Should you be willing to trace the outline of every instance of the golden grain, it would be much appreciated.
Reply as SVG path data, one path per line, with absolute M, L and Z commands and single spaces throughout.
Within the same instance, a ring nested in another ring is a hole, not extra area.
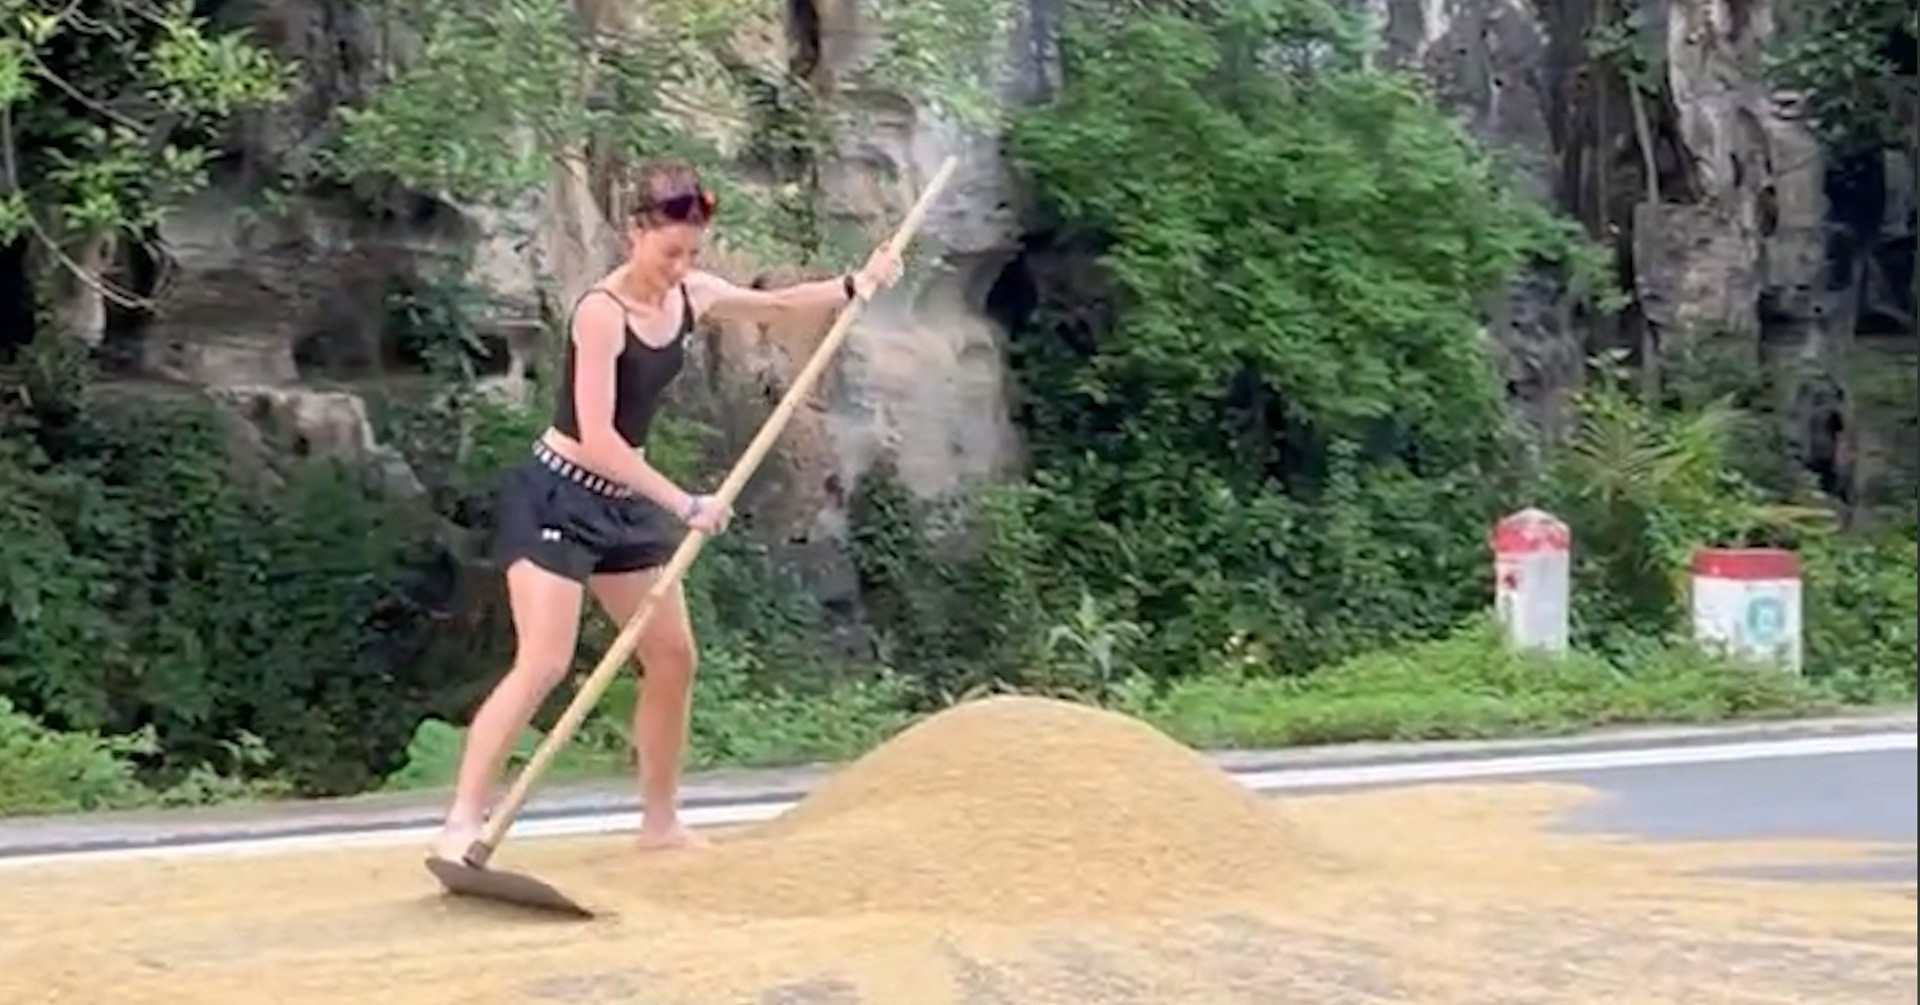
M 0 1002 L 88 1005 L 475 1005 L 578 1002 L 584 1005 L 1444 1005 L 1905 1005 L 1916 1001 L 1915 910 L 1911 891 L 1738 879 L 1712 873 L 1743 865 L 1859 858 L 1885 850 L 1837 843 L 1662 845 L 1552 831 L 1552 822 L 1591 794 L 1562 784 L 1440 785 L 1273 800 L 1257 799 L 1202 758 L 1132 719 L 1056 702 L 997 697 L 930 718 L 841 772 L 781 819 L 737 832 L 704 852 L 641 855 L 626 837 L 508 843 L 497 864 L 538 874 L 614 914 L 589 923 L 558 922 L 441 898 L 411 849 L 64 866 L 0 873 Z

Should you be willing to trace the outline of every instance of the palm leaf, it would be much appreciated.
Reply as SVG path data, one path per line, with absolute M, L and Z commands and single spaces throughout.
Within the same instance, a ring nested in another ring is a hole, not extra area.
M 1589 403 L 1593 406 L 1584 409 L 1571 447 L 1579 482 L 1575 490 L 1610 507 L 1624 500 L 1643 498 L 1655 477 L 1662 455 L 1660 446 L 1639 414 L 1630 408 L 1604 406 L 1599 403 Z

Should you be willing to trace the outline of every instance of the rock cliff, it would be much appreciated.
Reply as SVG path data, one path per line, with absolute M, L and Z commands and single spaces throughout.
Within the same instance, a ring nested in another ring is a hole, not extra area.
M 1760 52 L 1778 19 L 1771 0 L 1651 0 L 1632 10 L 1634 66 L 1592 42 L 1627 14 L 1619 0 L 1369 0 L 1387 60 L 1418 68 L 1479 137 L 1506 155 L 1540 198 L 1556 201 L 1612 240 L 1635 303 L 1615 325 L 1576 316 L 1569 297 L 1542 276 L 1524 280 L 1489 329 L 1506 357 L 1515 404 L 1540 427 L 1556 426 L 1590 349 L 1618 343 L 1659 371 L 1707 346 L 1752 357 L 1806 359 L 1815 375 L 1794 384 L 1801 461 L 1852 493 L 1907 451 L 1913 417 L 1862 416 L 1845 376 L 1857 350 L 1912 351 L 1915 165 L 1901 153 L 1833 164 L 1763 81 Z M 164 223 L 153 250 L 125 249 L 120 270 L 157 300 L 150 317 L 127 317 L 79 290 L 63 311 L 79 336 L 114 348 L 132 375 L 213 386 L 311 449 L 396 465 L 370 432 L 356 385 L 418 366 L 388 335 L 388 286 L 460 260 L 495 299 L 474 335 L 489 348 L 488 380 L 505 394 L 520 394 L 558 315 L 619 255 L 609 158 L 581 150 L 520 204 L 502 209 L 456 205 L 406 192 L 291 191 L 260 209 L 269 164 L 303 156 L 334 106 L 364 94 L 393 52 L 385 31 L 349 0 L 277 0 L 233 6 L 274 46 L 306 64 L 306 88 L 294 103 L 235 132 L 232 165 L 209 192 Z M 911 283 L 864 313 L 840 360 L 751 491 L 759 528 L 788 545 L 829 547 L 844 527 L 848 492 L 875 460 L 890 459 L 911 491 L 935 497 L 1019 464 L 1003 355 L 1006 280 L 1045 282 L 1074 266 L 1024 251 L 1018 202 L 993 141 L 899 95 L 844 85 L 873 51 L 873 21 L 854 0 L 799 0 L 737 30 L 737 51 L 799 72 L 836 112 L 830 142 L 802 174 L 821 221 L 880 240 L 942 157 L 957 154 L 963 170 L 920 238 Z M 718 422 L 728 455 L 747 441 L 830 318 L 705 339 L 681 391 L 687 407 Z M 1022 0 L 1001 52 L 1003 99 L 1028 100 L 1054 84 L 1058 0 Z M 740 282 L 785 282 L 797 274 L 735 254 L 711 263 Z M 577 0 L 581 16 L 608 27 L 638 15 L 639 5 Z
M 1793 99 L 1768 85 L 1764 54 L 1794 0 L 1373 0 L 1369 11 L 1382 31 L 1386 59 L 1418 68 L 1482 140 L 1504 153 L 1538 194 L 1574 214 L 1611 243 L 1632 302 L 1617 322 L 1605 324 L 1572 316 L 1545 282 L 1525 282 L 1493 328 L 1509 362 L 1510 389 L 1523 412 L 1547 429 L 1557 426 L 1567 391 L 1579 386 L 1586 353 L 1613 345 L 1631 350 L 1650 379 L 1673 367 L 1792 362 L 1781 395 L 1797 460 L 1843 499 L 1854 500 L 1897 471 L 1911 483 L 1916 443 L 1910 401 L 1881 402 L 1848 375 L 1914 365 L 1915 148 L 1831 158 L 1796 114 Z M 1909 42 L 1902 71 L 1915 73 Z

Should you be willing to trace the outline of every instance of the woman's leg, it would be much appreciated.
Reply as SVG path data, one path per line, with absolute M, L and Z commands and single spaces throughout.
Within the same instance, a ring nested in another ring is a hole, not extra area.
M 582 596 L 582 584 L 521 559 L 509 566 L 506 576 L 516 640 L 515 656 L 511 667 L 480 707 L 470 725 L 458 777 L 455 797 L 433 850 L 443 858 L 458 860 L 478 834 L 500 771 L 519 736 L 542 701 L 567 672 L 576 645 Z
M 635 646 L 635 655 L 643 677 L 633 723 L 643 814 L 640 841 L 645 848 L 667 848 L 699 845 L 705 842 L 682 825 L 678 816 L 678 790 L 681 764 L 687 740 L 697 651 L 682 591 L 677 582 L 669 590 Z M 597 601 L 617 626 L 629 620 L 654 582 L 659 570 L 598 574 L 589 581 Z

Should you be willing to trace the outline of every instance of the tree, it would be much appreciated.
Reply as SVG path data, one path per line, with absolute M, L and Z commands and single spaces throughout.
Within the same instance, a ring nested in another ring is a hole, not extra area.
M 57 284 L 51 305 L 70 324 L 97 318 L 106 303 L 129 308 L 144 307 L 144 297 L 106 277 L 118 241 L 147 241 L 166 209 L 206 184 L 220 129 L 236 115 L 283 99 L 297 69 L 249 40 L 242 31 L 216 31 L 189 0 L 79 0 L 51 5 L 33 0 L 0 0 L 0 249 L 29 240 L 40 278 L 80 289 L 80 304 L 65 303 Z
M 1903 0 L 1808 0 L 1790 8 L 1769 60 L 1774 82 L 1793 98 L 1797 113 L 1809 121 L 1831 147 L 1842 154 L 1856 150 L 1920 146 L 1920 124 L 1915 121 L 1920 101 L 1915 95 L 1915 45 L 1920 33 L 1920 8 Z
M 747 211 L 729 219 L 728 240 L 752 245 L 795 236 L 780 220 L 812 215 L 809 169 L 828 135 L 830 107 L 821 87 L 883 87 L 973 124 L 993 121 L 992 63 L 1006 26 L 1010 0 L 893 0 L 861 6 L 876 51 L 853 78 L 829 82 L 817 69 L 820 4 L 797 5 L 769 0 L 667 0 L 647 5 L 643 16 L 620 17 L 590 4 L 569 5 L 561 0 L 411 0 L 386 4 L 387 13 L 419 41 L 367 103 L 339 111 L 341 130 L 328 159 L 330 173 L 349 179 L 384 179 L 456 202 L 508 202 L 543 182 L 553 164 L 670 153 L 710 168 L 728 203 Z M 773 205 L 737 185 L 732 167 L 775 176 Z M 814 238 L 811 219 L 798 228 Z

